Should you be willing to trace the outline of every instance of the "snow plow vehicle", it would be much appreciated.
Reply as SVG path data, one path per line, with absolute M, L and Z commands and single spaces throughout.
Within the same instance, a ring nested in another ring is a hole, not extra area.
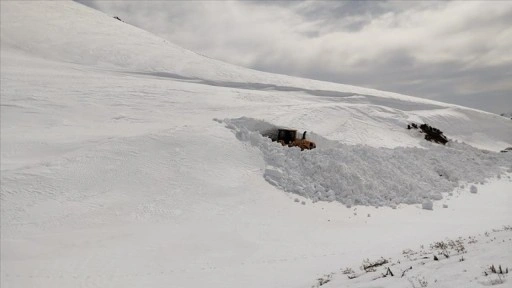
M 316 148 L 316 144 L 314 142 L 306 140 L 306 131 L 302 134 L 302 138 L 300 139 L 297 138 L 297 130 L 291 129 L 278 128 L 276 137 L 271 137 L 273 142 L 274 141 L 278 142 L 284 146 L 293 147 L 298 147 L 302 150 L 310 150 Z

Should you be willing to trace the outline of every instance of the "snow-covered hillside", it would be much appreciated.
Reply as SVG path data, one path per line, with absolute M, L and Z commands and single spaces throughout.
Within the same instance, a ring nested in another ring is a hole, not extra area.
M 512 153 L 496 153 L 512 144 L 512 122 L 504 117 L 468 108 L 376 90 L 265 73 L 239 67 L 198 55 L 104 14 L 74 2 L 58 1 L 25 2 L 1 1 L 1 287 L 311 287 L 318 277 L 340 267 L 349 267 L 367 257 L 375 258 L 448 237 L 468 236 L 511 223 Z M 311 151 L 284 148 L 260 135 L 260 128 L 278 125 L 306 130 L 319 147 Z M 442 130 L 452 141 L 447 147 L 427 142 L 417 132 L 405 129 L 410 122 L 425 122 Z
M 265 73 L 238 67 L 204 57 L 176 46 L 158 37 L 93 10 L 74 3 L 55 2 L 51 3 L 26 5 L 9 3 L 2 11 L 2 53 L 14 50 L 18 54 L 22 53 L 48 60 L 85 65 L 106 71 L 124 72 L 128 74 L 185 82 L 200 83 L 212 86 L 233 88 L 247 93 L 264 90 L 267 97 L 275 98 L 274 94 L 287 95 L 295 100 L 301 97 L 317 96 L 318 101 L 304 103 L 308 108 L 294 106 L 289 108 L 287 119 L 275 119 L 283 122 L 292 122 L 301 127 L 318 132 L 330 138 L 352 144 L 359 143 L 367 145 L 392 147 L 418 144 L 405 134 L 402 128 L 409 121 L 423 121 L 439 128 L 453 138 L 487 149 L 498 151 L 512 142 L 512 134 L 500 127 L 510 128 L 511 124 L 492 114 L 437 102 L 376 90 Z M 41 11 L 52 11 L 43 16 Z M 322 115 L 321 120 L 314 117 L 318 114 Z M 258 97 L 262 102 L 264 97 Z M 284 125 L 289 123 L 276 123 Z

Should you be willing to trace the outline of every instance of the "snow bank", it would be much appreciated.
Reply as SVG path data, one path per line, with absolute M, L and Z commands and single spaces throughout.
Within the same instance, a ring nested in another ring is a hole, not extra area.
M 270 183 L 288 192 L 294 193 L 318 201 L 338 201 L 348 206 L 355 205 L 388 206 L 394 207 L 399 204 L 421 204 L 429 201 L 442 199 L 442 193 L 451 191 L 461 182 L 479 182 L 502 173 L 505 169 L 512 170 L 512 159 L 511 155 L 480 150 L 465 144 L 451 142 L 445 146 L 435 144 L 425 143 L 426 149 L 410 147 L 401 147 L 393 149 L 372 147 L 361 145 L 348 145 L 327 139 L 313 133 L 311 139 L 317 142 L 317 149 L 309 151 L 302 151 L 298 148 L 286 148 L 261 135 L 275 125 L 259 120 L 243 117 L 235 119 L 227 119 L 223 121 L 227 127 L 233 130 L 240 141 L 247 142 L 261 150 L 266 164 L 264 178 Z

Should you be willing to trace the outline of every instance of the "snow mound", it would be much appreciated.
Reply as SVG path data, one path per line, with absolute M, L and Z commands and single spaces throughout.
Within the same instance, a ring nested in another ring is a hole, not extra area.
M 412 147 L 400 147 L 393 149 L 372 147 L 361 145 L 348 145 L 311 133 L 309 138 L 317 143 L 318 148 L 310 151 L 302 151 L 298 148 L 286 148 L 261 135 L 275 126 L 265 121 L 242 117 L 242 118 L 223 120 L 227 127 L 233 130 L 240 141 L 247 142 L 261 150 L 266 166 L 264 176 L 267 182 L 286 191 L 317 201 L 338 201 L 348 206 L 355 205 L 386 206 L 395 207 L 399 204 L 421 204 L 429 201 L 442 199 L 442 192 L 449 192 L 458 186 L 459 182 L 482 182 L 487 178 L 499 175 L 506 169 L 512 169 L 512 157 L 503 153 L 497 153 L 481 150 L 462 143 L 448 143 L 446 147 L 428 143 L 424 145 L 427 149 Z

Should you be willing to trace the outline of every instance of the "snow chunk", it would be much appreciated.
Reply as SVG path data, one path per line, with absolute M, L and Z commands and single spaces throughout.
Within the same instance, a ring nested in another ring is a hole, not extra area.
M 478 190 L 476 186 L 475 185 L 471 185 L 470 190 L 471 193 L 476 194 Z
M 425 201 L 427 202 L 423 202 L 422 205 L 422 209 L 429 210 L 433 210 L 433 202 L 431 201 Z

